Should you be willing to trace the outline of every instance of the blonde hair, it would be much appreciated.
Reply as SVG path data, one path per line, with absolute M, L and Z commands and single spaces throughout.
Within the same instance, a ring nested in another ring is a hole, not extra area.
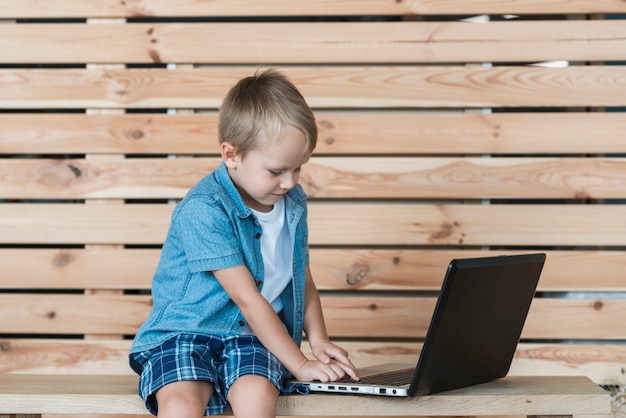
M 306 146 L 305 153 L 311 154 L 316 146 L 317 138 L 317 127 L 313 112 L 298 89 L 282 74 L 273 68 L 262 71 L 257 71 L 253 76 L 245 77 L 232 87 L 223 101 L 220 110 L 218 133 L 219 143 L 228 142 L 232 144 L 243 157 L 248 152 L 264 145 L 263 139 L 271 140 L 279 135 L 288 125 L 301 130 L 306 139 Z

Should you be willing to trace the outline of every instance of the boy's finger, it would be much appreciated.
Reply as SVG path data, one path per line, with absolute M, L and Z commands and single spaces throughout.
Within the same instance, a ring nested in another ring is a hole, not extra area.
M 354 380 L 358 380 L 361 378 L 356 370 L 356 369 L 351 368 L 347 367 L 349 368 L 344 368 L 344 369 L 349 376 Z
M 324 352 L 323 352 L 319 354 L 319 357 L 317 357 L 318 360 L 324 364 L 328 365 L 331 361 L 332 357 L 326 353 Z

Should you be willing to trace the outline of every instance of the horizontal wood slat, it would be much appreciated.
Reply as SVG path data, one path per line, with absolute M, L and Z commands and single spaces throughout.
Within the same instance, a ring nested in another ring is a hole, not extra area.
M 360 158 L 345 159 L 320 157 L 312 159 L 303 169 L 300 181 L 311 198 L 424 198 L 447 199 L 504 198 L 517 199 L 564 198 L 568 199 L 605 198 L 626 198 L 626 159 L 566 158 L 562 159 L 506 158 Z
M 8 198 L 130 198 L 140 199 L 153 198 L 181 198 L 198 181 L 216 168 L 222 159 L 215 157 L 198 159 L 133 159 L 55 160 L 30 160 L 18 159 L 6 161 L 0 168 L 0 196 Z
M 448 158 L 368 157 L 350 158 L 314 157 L 303 167 L 300 182 L 310 198 L 386 198 L 390 199 L 409 198 L 474 199 L 483 198 L 534 199 L 577 199 L 626 198 L 626 158 Z M 161 198 L 182 198 L 193 185 L 219 165 L 221 157 L 189 159 L 113 159 L 79 160 L 17 159 L 4 161 L 0 169 L 0 196 L 11 199 L 55 199 L 121 198 L 138 199 Z
M 165 238 L 173 206 L 164 204 L 101 205 L 61 204 L 48 203 L 44 204 L 0 204 L 0 240 L 6 243 L 19 244 L 33 243 L 46 244 L 58 243 L 72 244 L 161 244 Z
M 34 150 L 42 154 L 145 154 L 167 154 L 171 153 L 186 154 L 219 154 L 217 138 L 217 115 L 209 113 L 190 115 L 146 114 L 122 114 L 28 113 L 0 114 L 0 125 L 4 127 L 0 133 L 0 154 L 32 154 Z
M 131 341 L 118 339 L 114 340 L 91 340 L 36 338 L 0 338 L 0 373 L 10 373 L 29 374 L 33 373 L 52 374 L 102 374 L 129 375 L 134 373 L 128 365 L 128 357 Z
M 4 274 L 0 277 L 0 289 L 138 289 L 149 289 L 152 277 L 160 256 L 160 249 L 74 249 L 6 249 L 0 249 L 0 263 L 3 267 Z M 116 268 L 114 274 L 110 271 L 111 260 L 115 260 Z
M 310 239 L 311 245 L 440 245 L 601 246 L 626 246 L 626 220 L 624 216 L 625 205 L 511 204 L 486 205 L 478 204 L 344 203 L 313 202 L 309 205 Z M 9 244 L 161 244 L 165 237 L 173 205 L 145 204 L 111 205 L 51 204 L 0 204 L 0 243 Z
M 148 314 L 152 299 L 146 295 L 112 295 L 0 294 L 0 315 L 11 320 L 0 324 L 0 334 L 134 334 Z M 347 337 L 364 338 L 375 336 L 379 338 L 421 338 L 425 336 L 436 301 L 434 297 L 336 296 L 325 296 L 321 297 L 329 334 L 335 338 Z M 592 299 L 537 298 L 533 301 L 521 338 L 566 339 L 626 339 L 626 332 L 615 328 L 615 324 L 626 322 L 626 299 Z
M 626 117 L 621 113 L 584 112 L 471 114 L 456 113 L 420 113 L 416 111 L 374 111 L 316 111 L 319 134 L 315 155 L 373 154 L 377 155 L 446 154 L 569 154 L 626 153 L 626 142 L 622 139 L 626 128 Z M 189 115 L 144 114 L 94 115 L 68 113 L 42 114 L 0 114 L 0 154 L 31 154 L 35 150 L 41 154 L 107 154 L 112 153 L 135 154 L 219 154 L 217 139 L 217 114 L 213 112 Z
M 129 375 L 134 374 L 128 365 L 127 356 L 131 341 L 127 340 L 85 340 L 27 339 L 0 339 L 0 373 L 23 374 L 100 374 Z M 531 344 L 522 342 L 518 346 L 509 374 L 514 375 L 585 375 L 598 383 L 607 384 L 619 382 L 622 377 L 621 368 L 626 360 L 626 348 L 618 344 Z M 339 341 L 340 345 L 349 351 L 351 360 L 360 367 L 364 367 L 389 362 L 407 363 L 417 360 L 421 350 L 421 342 L 387 342 Z M 312 357 L 308 344 L 304 341 L 302 348 L 306 355 Z
M 413 15 L 482 14 L 517 14 L 610 13 L 626 13 L 626 7 L 622 0 L 430 0 L 408 1 L 366 0 L 317 0 L 302 2 L 296 2 L 289 0 L 273 0 L 260 2 L 252 0 L 152 0 L 133 1 L 105 0 L 56 0 L 52 1 L 30 0 L 0 0 L 0 17 L 7 18 L 119 17 L 200 16 L 287 16 L 364 15 Z
M 160 249 L 0 249 L 0 263 L 3 273 L 0 277 L 0 289 L 149 289 L 160 254 Z M 313 276 L 319 290 L 362 290 L 373 291 L 418 290 L 435 291 L 440 289 L 446 267 L 452 258 L 484 257 L 508 254 L 527 253 L 532 250 L 486 250 L 448 249 L 444 250 L 402 249 L 326 249 L 313 247 L 310 254 Z M 626 253 L 622 251 L 554 251 L 546 251 L 547 258 L 538 287 L 538 291 L 573 292 L 626 292 L 626 284 L 622 273 L 626 268 Z M 113 275 L 110 269 L 111 260 L 115 260 L 116 269 Z
M 457 249 L 432 250 L 422 249 L 335 249 L 313 248 L 310 254 L 313 277 L 318 287 L 323 290 L 432 290 L 436 291 L 440 289 L 446 268 L 450 260 L 454 258 L 480 257 L 524 253 L 538 250 L 479 250 Z M 544 252 L 548 255 L 538 286 L 539 291 L 606 291 L 626 291 L 626 284 L 622 273 L 626 267 L 626 254 L 620 251 L 564 251 L 553 250 Z
M 0 317 L 12 319 L 0 325 L 0 334 L 90 334 L 94 335 L 123 334 L 134 334 L 147 316 L 152 303 L 149 295 L 110 295 L 96 294 L 92 295 L 42 294 L 0 294 Z
M 556 60 L 583 61 L 618 61 L 623 59 L 626 48 L 626 26 L 619 20 L 572 20 L 568 21 L 518 21 L 475 24 L 460 22 L 281 22 L 269 25 L 265 23 L 188 23 L 36 24 L 0 25 L 0 62 L 9 64 L 44 63 L 72 64 L 77 63 L 184 63 L 207 64 L 250 64 L 379 63 L 411 63 L 530 62 Z
M 428 298 L 402 297 L 387 298 L 383 297 L 321 297 L 325 317 L 328 318 L 328 333 L 335 337 L 363 337 L 372 336 L 392 338 L 401 338 L 406 337 L 421 338 L 425 336 L 435 304 L 435 299 Z M 615 325 L 626 320 L 626 299 L 560 299 L 534 298 L 521 338 L 566 339 L 622 339 L 626 337 L 626 333 L 615 329 Z
M 523 342 L 519 344 L 509 372 L 510 375 L 535 375 L 539 376 L 552 375 L 564 376 L 569 375 L 585 375 L 599 384 L 618 384 L 623 381 L 623 367 L 626 362 L 626 347 L 622 344 L 601 343 L 597 344 L 584 343 L 580 344 L 569 342 L 558 344 L 532 344 Z
M 297 85 L 311 106 L 318 108 L 354 107 L 359 108 L 395 107 L 402 108 L 437 107 L 445 108 L 466 107 L 622 106 L 626 105 L 626 82 L 623 65 L 558 68 L 546 68 L 529 66 L 477 67 L 416 66 L 380 67 L 298 67 L 280 68 Z M 216 67 L 184 70 L 149 69 L 101 70 L 75 69 L 0 69 L 0 109 L 15 108 L 57 108 L 64 109 L 92 107 L 97 108 L 218 108 L 229 87 L 241 78 L 254 73 L 256 67 Z
M 626 222 L 623 205 L 547 205 L 543 204 L 507 205 L 436 205 L 404 204 L 320 204 L 310 206 L 310 241 L 315 244 L 358 245 L 502 245 L 540 246 L 577 245 L 583 246 L 604 245 L 625 245 Z

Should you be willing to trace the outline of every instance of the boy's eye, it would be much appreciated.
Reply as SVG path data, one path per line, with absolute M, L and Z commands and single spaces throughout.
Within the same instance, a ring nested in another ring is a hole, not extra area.
M 290 171 L 288 170 L 274 170 L 268 169 L 271 175 L 275 176 L 279 176 L 283 174 L 286 171 Z M 295 173 L 299 173 L 301 171 L 301 167 L 298 167 L 293 170 Z

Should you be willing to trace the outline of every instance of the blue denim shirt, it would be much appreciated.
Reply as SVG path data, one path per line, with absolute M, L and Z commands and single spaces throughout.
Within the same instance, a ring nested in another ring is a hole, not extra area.
M 170 228 L 162 249 L 161 257 L 152 282 L 153 307 L 148 318 L 139 329 L 130 352 L 139 352 L 154 348 L 178 333 L 204 334 L 226 336 L 238 335 L 246 324 L 241 312 L 216 279 L 211 271 L 243 265 L 248 268 L 260 292 L 264 281 L 264 268 L 260 245 L 261 227 L 250 209 L 241 198 L 228 173 L 226 166 L 222 163 L 218 168 L 195 185 L 173 211 Z M 281 317 L 294 341 L 300 345 L 302 335 L 304 312 L 305 269 L 309 263 L 306 197 L 301 186 L 297 185 L 285 195 L 287 222 L 293 246 L 293 275 L 291 283 L 280 296 L 284 306 Z

